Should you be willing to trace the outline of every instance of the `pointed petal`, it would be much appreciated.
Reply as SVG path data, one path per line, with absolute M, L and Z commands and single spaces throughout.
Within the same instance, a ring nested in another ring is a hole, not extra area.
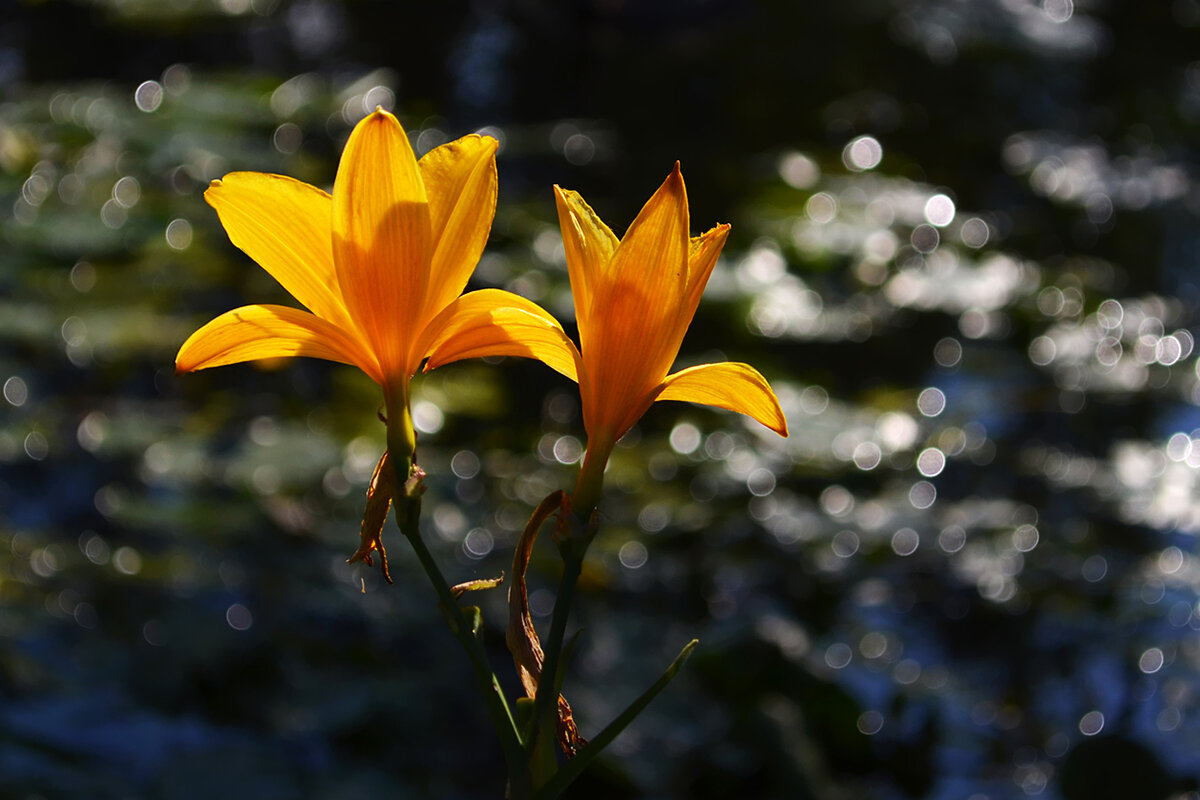
M 270 274 L 296 299 L 315 314 L 336 324 L 345 325 L 348 321 L 337 280 L 332 251 L 332 201 L 328 194 L 308 184 L 283 176 L 250 172 L 235 172 L 213 182 L 203 196 L 216 211 L 231 241 Z
M 454 361 L 470 358 L 501 355 L 526 357 L 538 360 L 572 380 L 577 380 L 579 353 L 557 321 L 539 306 L 517 295 L 497 289 L 484 289 L 463 295 L 455 300 L 431 322 L 423 340 L 422 352 L 428 355 L 426 371 Z
M 176 372 L 181 373 L 258 359 L 294 356 L 308 356 L 346 363 L 357 366 L 378 382 L 382 383 L 382 375 L 371 353 L 354 337 L 331 323 L 302 310 L 274 305 L 253 305 L 232 310 L 217 317 L 192 334 L 181 347 L 176 358 Z
M 680 400 L 713 406 L 748 415 L 782 436 L 788 436 L 787 424 L 777 398 L 764 377 L 752 367 L 746 364 L 730 362 L 694 366 L 667 377 L 656 400 Z
M 418 163 L 429 204 L 433 253 L 427 313 L 435 314 L 461 294 L 482 253 L 489 235 L 496 207 L 497 181 L 495 158 L 498 142 L 492 137 L 470 135 L 431 150 Z
M 582 395 L 590 437 L 615 425 L 630 410 L 640 406 L 665 377 L 675 357 L 688 321 L 678 319 L 686 285 L 689 247 L 687 197 L 678 165 L 641 211 L 621 241 L 602 279 L 593 287 L 589 339 L 583 343 L 584 362 L 589 379 Z
M 350 136 L 340 162 L 333 194 L 333 254 L 339 281 L 347 309 L 365 335 L 387 376 L 409 375 L 415 368 L 411 355 L 429 280 L 430 238 L 429 205 L 409 140 L 395 116 L 378 109 L 358 124 Z
M 580 332 L 581 346 L 587 348 L 592 287 L 601 280 L 619 243 L 618 239 L 577 192 L 562 189 L 556 185 L 554 191 L 574 302 L 577 324 Z
M 729 224 L 721 224 L 697 237 L 693 237 L 689 243 L 687 298 L 685 303 L 681 308 L 681 312 L 684 316 L 684 326 L 690 325 L 700 301 L 701 297 L 729 234 L 730 228 Z

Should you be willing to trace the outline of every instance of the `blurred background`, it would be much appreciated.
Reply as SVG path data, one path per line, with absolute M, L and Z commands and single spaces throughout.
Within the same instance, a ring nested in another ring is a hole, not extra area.
M 723 358 L 753 362 L 773 381 L 792 428 L 784 441 L 747 419 L 684 404 L 658 404 L 619 447 L 609 474 L 603 527 L 576 603 L 582 643 L 565 688 L 585 735 L 600 731 L 695 635 L 702 644 L 677 680 L 573 790 L 577 798 L 1195 798 L 1200 769 L 1200 650 L 1198 303 L 1200 299 L 1200 3 L 1196 0 L 857 0 L 847 3 L 711 0 L 483 0 L 418 4 L 378 0 L 0 0 L 0 798 L 496 798 L 504 766 L 461 655 L 406 544 L 385 528 L 395 586 L 344 559 L 355 549 L 366 484 L 384 443 L 377 388 L 353 368 L 306 359 L 174 376 L 173 355 L 190 331 L 244 302 L 292 302 L 267 275 L 232 246 L 200 195 L 209 181 L 235 169 L 279 172 L 328 187 L 351 126 L 378 104 L 399 114 L 419 152 L 478 129 L 499 138 L 500 202 L 490 243 L 471 285 L 504 287 L 540 302 L 571 326 L 572 309 L 550 186 L 578 189 L 619 233 L 679 159 L 689 185 L 693 233 L 730 221 L 734 231 L 680 355 L 680 366 Z M 419 379 L 415 411 L 428 478 L 424 531 L 452 581 L 507 572 L 517 532 L 538 500 L 573 483 L 583 443 L 576 388 L 536 362 L 458 363 Z M 504 591 L 483 595 L 489 652 L 511 692 L 518 687 L 503 643 Z M 545 626 L 558 564 L 544 541 L 531 566 L 531 605 Z

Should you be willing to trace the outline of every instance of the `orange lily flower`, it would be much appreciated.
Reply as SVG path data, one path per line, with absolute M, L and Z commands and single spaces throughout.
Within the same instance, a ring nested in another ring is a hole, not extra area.
M 514 355 L 539 358 L 572 377 L 576 368 L 560 342 L 566 337 L 557 321 L 535 304 L 511 293 L 489 288 L 461 295 L 488 238 L 497 198 L 496 139 L 472 134 L 435 149 L 417 161 L 404 130 L 394 116 L 380 108 L 361 121 L 351 133 L 339 164 L 332 194 L 284 176 L 238 171 L 212 183 L 204 197 L 216 210 L 232 242 L 265 269 L 308 310 L 276 305 L 248 305 L 222 314 L 195 332 L 182 346 L 175 361 L 178 373 L 245 361 L 283 356 L 309 356 L 355 365 L 383 387 L 389 421 L 388 445 L 398 465 L 411 456 L 415 443 L 409 407 L 409 381 L 426 357 L 440 364 L 481 355 Z
M 554 186 L 578 325 L 581 352 L 575 352 L 588 445 L 572 504 L 578 512 L 588 513 L 598 499 L 603 470 L 614 445 L 657 400 L 684 400 L 718 407 L 748 415 L 784 437 L 788 428 L 777 398 L 764 377 L 748 364 L 725 362 L 699 365 L 668 374 L 730 229 L 726 223 L 689 239 L 689 212 L 685 185 L 678 164 L 642 209 L 623 237 L 619 240 L 577 193 Z

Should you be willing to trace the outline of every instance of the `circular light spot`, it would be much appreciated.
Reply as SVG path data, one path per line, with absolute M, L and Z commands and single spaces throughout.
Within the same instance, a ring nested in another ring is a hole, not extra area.
M 939 389 L 935 387 L 928 387 L 919 394 L 917 401 L 918 410 L 926 417 L 935 417 L 941 414 L 945 408 L 946 402 L 946 398 L 943 392 Z
M 1110 298 L 1103 301 L 1097 308 L 1096 315 L 1101 325 L 1105 328 L 1115 328 L 1121 325 L 1124 317 L 1124 309 L 1121 303 L 1115 299 Z
M 919 679 L 921 672 L 921 664 L 915 660 L 910 658 L 906 658 L 897 663 L 893 671 L 893 676 L 896 681 L 904 685 L 910 685 L 914 683 Z
M 494 537 L 488 530 L 481 528 L 476 528 L 468 532 L 463 541 L 463 547 L 468 556 L 475 559 L 483 558 L 492 552 L 494 545 Z
M 831 547 L 835 555 L 841 558 L 848 558 L 854 555 L 858 551 L 860 542 L 858 536 L 855 532 L 848 530 L 843 530 L 836 534 L 831 541 Z
M 450 465 L 453 473 L 460 479 L 467 479 L 474 478 L 479 472 L 481 468 L 481 462 L 477 455 L 471 451 L 467 450 L 460 450 L 452 457 Z
M 657 503 L 649 503 L 639 513 L 637 519 L 639 527 L 646 532 L 655 533 L 662 531 L 669 524 L 671 517 L 670 509 L 665 504 Z
M 838 642 L 830 645 L 827 649 L 825 655 L 825 663 L 833 669 L 838 670 L 842 669 L 850 663 L 853 654 L 851 648 L 845 643 Z
M 1159 671 L 1163 667 L 1165 659 L 1163 652 L 1160 648 L 1153 647 L 1144 651 L 1139 659 L 1139 669 L 1146 674 L 1153 674 Z
M 913 507 L 922 510 L 926 509 L 933 505 L 936 499 L 936 488 L 930 483 L 926 481 L 919 481 L 912 486 L 909 493 L 909 500 Z
M 961 344 L 957 339 L 950 337 L 945 337 L 937 342 L 933 351 L 933 356 L 935 360 L 940 366 L 948 368 L 958 365 L 961 359 L 963 350 Z
M 859 717 L 857 723 L 858 730 L 862 733 L 869 736 L 877 734 L 883 728 L 884 718 L 880 712 L 873 710 L 869 710 L 862 713 Z
M 1179 571 L 1182 567 L 1184 563 L 1184 555 L 1180 548 L 1173 546 L 1169 546 L 1162 551 L 1159 555 L 1158 564 L 1160 571 L 1165 574 L 1173 574 Z
M 988 224 L 978 217 L 974 217 L 967 220 L 963 223 L 959 234 L 962 241 L 966 246 L 976 249 L 983 247 L 989 240 L 990 232 Z
M 748 490 L 756 497 L 763 497 L 768 495 L 775 490 L 776 483 L 776 479 L 774 474 L 770 470 L 761 467 L 753 470 L 748 476 L 746 481 Z
M 141 192 L 139 182 L 131 176 L 124 176 L 117 180 L 112 189 L 112 198 L 121 208 L 126 209 L 132 208 L 139 201 Z
M 641 543 L 637 541 L 628 541 L 620 547 L 618 554 L 618 558 L 620 562 L 625 568 L 634 570 L 639 569 L 646 564 L 648 557 L 648 552 L 646 547 Z
M 1105 336 L 1100 339 L 1096 346 L 1096 359 L 1101 366 L 1110 368 L 1116 365 L 1121 360 L 1123 353 L 1123 347 L 1120 340 L 1113 336 Z
M 127 546 L 119 547 L 113 554 L 112 559 L 113 566 L 121 573 L 127 575 L 133 575 L 139 573 L 142 567 L 142 560 L 140 555 L 134 548 Z
M 850 492 L 840 485 L 832 485 L 823 490 L 819 498 L 819 502 L 823 510 L 831 516 L 841 516 L 849 512 L 854 507 L 854 497 Z
M 935 447 L 931 447 L 924 450 L 919 454 L 916 460 L 916 467 L 921 474 L 926 477 L 934 477 L 940 474 L 944 470 L 946 462 L 945 454 L 939 449 Z
M 964 529 L 956 525 L 952 525 L 944 529 L 939 533 L 938 540 L 938 545 L 945 553 L 950 554 L 957 552 L 964 546 L 966 538 L 966 533 Z
M 800 397 L 800 405 L 803 412 L 810 415 L 818 415 L 824 412 L 829 406 L 829 396 L 827 392 L 823 387 L 813 385 L 805 388 Z
M 168 244 L 173 249 L 182 251 L 189 247 L 193 238 L 193 232 L 192 227 L 186 219 L 180 218 L 175 218 L 167 226 L 165 232 L 165 237 Z
M 871 631 L 863 636 L 859 644 L 859 649 L 863 656 L 869 659 L 877 659 L 881 657 L 886 653 L 888 646 L 887 637 L 879 631 Z
M 1054 340 L 1046 336 L 1039 336 L 1030 342 L 1028 349 L 1028 355 L 1032 363 L 1039 366 L 1046 366 L 1053 362 L 1055 358 L 1057 348 Z
M 1084 561 L 1081 568 L 1081 573 L 1085 580 L 1094 583 L 1098 582 L 1106 576 L 1108 567 L 1106 559 L 1100 555 L 1093 555 Z
M 35 461 L 41 461 L 47 457 L 49 448 L 48 441 L 44 435 L 39 432 L 35 431 L 26 435 L 23 444 L 24 451 L 29 458 Z
M 701 443 L 701 433 L 695 425 L 686 422 L 677 424 L 672 430 L 668 440 L 671 447 L 675 452 L 684 455 L 695 452 Z
M 155 111 L 162 103 L 164 92 L 162 85 L 156 81 L 150 80 L 142 83 L 137 87 L 134 93 L 135 103 L 140 110 L 147 113 Z
M 912 232 L 910 239 L 911 244 L 918 252 L 928 255 L 936 250 L 940 241 L 940 236 L 936 228 L 928 224 L 920 224 Z
M 1105 723 L 1104 715 L 1099 711 L 1094 710 L 1086 713 L 1080 720 L 1079 725 L 1079 729 L 1082 734 L 1086 736 L 1093 736 L 1101 732 Z
M 94 287 L 96 280 L 96 272 L 94 267 L 90 262 L 84 261 L 80 261 L 73 266 L 70 275 L 70 281 L 74 289 L 81 293 L 85 293 L 89 291 Z
M 923 213 L 926 220 L 935 227 L 945 227 L 953 221 L 956 211 L 955 205 L 952 199 L 944 194 L 936 194 L 929 198 L 924 207 Z
M 3 386 L 3 395 L 6 401 L 16 407 L 22 406 L 28 399 L 28 388 L 26 382 L 21 378 L 17 376 L 12 376 L 6 380 Z
M 303 142 L 303 133 L 299 126 L 290 122 L 285 122 L 278 126 L 272 134 L 272 144 L 277 151 L 286 155 L 293 154 L 299 150 Z
M 881 162 L 883 151 L 881 144 L 873 136 L 865 135 L 851 140 L 845 147 L 842 154 L 842 160 L 846 167 L 853 171 L 866 171 L 874 168 Z
M 417 431 L 428 434 L 434 434 L 441 430 L 444 424 L 444 415 L 441 409 L 435 404 L 428 401 L 423 400 L 415 402 L 412 408 L 413 424 Z
M 1040 535 L 1038 529 L 1032 525 L 1027 524 L 1019 526 L 1013 533 L 1012 536 L 1013 545 L 1016 550 L 1023 553 L 1032 551 L 1037 545 L 1040 539 Z
M 805 212 L 809 219 L 818 224 L 827 224 L 836 218 L 838 207 L 837 200 L 830 194 L 823 191 L 810 197 L 805 206 Z
M 226 611 L 226 621 L 230 628 L 239 631 L 244 631 L 249 629 L 253 623 L 253 618 L 251 613 L 247 607 L 240 603 L 233 603 Z
M 1067 22 L 1073 15 L 1074 7 L 1073 0 L 1045 0 L 1043 8 L 1043 12 L 1052 22 L 1060 24 Z
M 114 230 L 121 228 L 125 223 L 128 217 L 128 213 L 126 209 L 113 199 L 109 199 L 102 206 L 100 212 L 101 222 L 108 228 Z
M 1171 732 L 1177 729 L 1182 721 L 1182 715 L 1178 708 L 1174 706 L 1170 706 L 1162 709 L 1156 717 L 1155 725 L 1161 732 Z
M 874 469 L 881 463 L 882 457 L 882 451 L 878 444 L 872 441 L 861 442 L 855 446 L 852 457 L 855 464 L 860 470 L 869 471 Z
M 814 160 L 801 153 L 793 152 L 781 159 L 778 168 L 780 177 L 790 186 L 796 189 L 808 189 L 815 185 L 820 177 L 820 169 Z
M 894 533 L 891 540 L 891 546 L 893 551 L 898 555 L 904 557 L 911 555 L 916 552 L 919 546 L 919 535 L 912 528 L 901 528 Z
M 583 166 L 591 162 L 596 154 L 596 147 L 594 141 L 584 133 L 577 133 L 567 138 L 563 145 L 562 152 L 567 161 L 576 166 Z
M 583 448 L 580 442 L 576 437 L 569 435 L 565 435 L 558 438 L 553 445 L 553 453 L 555 458 L 559 463 L 568 465 L 578 462 L 583 452 Z

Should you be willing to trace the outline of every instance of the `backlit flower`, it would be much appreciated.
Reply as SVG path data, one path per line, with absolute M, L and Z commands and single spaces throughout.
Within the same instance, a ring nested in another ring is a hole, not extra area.
M 669 373 L 729 231 L 729 225 L 719 225 L 699 237 L 689 238 L 689 215 L 685 185 L 677 165 L 619 240 L 577 193 L 554 187 L 579 331 L 578 375 L 588 447 L 574 499 L 577 510 L 584 511 L 597 500 L 601 473 L 613 446 L 657 400 L 682 400 L 706 404 L 746 414 L 781 435 L 787 436 L 786 422 L 777 399 L 764 377 L 748 364 L 726 362 L 700 365 Z
M 559 371 L 574 375 L 574 364 L 562 348 L 563 333 L 557 322 L 538 306 L 514 294 L 490 288 L 461 295 L 488 238 L 496 203 L 495 139 L 473 134 L 434 149 L 418 161 L 398 120 L 379 109 L 356 125 L 343 151 L 332 194 L 284 176 L 238 171 L 211 185 L 204 197 L 216 210 L 232 242 L 265 269 L 308 310 L 276 305 L 249 305 L 224 313 L 195 332 L 182 346 L 175 362 L 179 372 L 278 356 L 309 356 L 352 364 L 383 386 L 389 418 L 400 416 L 404 422 L 389 426 L 389 449 L 412 449 L 408 391 L 409 380 L 425 358 L 435 356 L 438 364 L 471 357 L 501 354 L 540 357 Z

